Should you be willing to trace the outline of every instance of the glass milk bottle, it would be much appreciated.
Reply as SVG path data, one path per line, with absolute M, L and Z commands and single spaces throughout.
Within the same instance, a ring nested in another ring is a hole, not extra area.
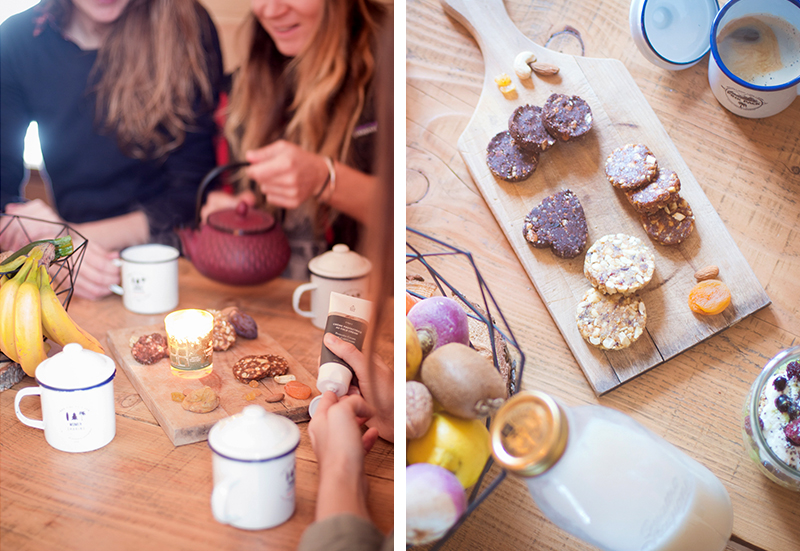
M 524 392 L 513 397 L 495 414 L 491 428 L 493 456 L 505 469 L 525 478 L 533 499 L 544 515 L 564 530 L 605 551 L 723 551 L 732 532 L 733 516 L 730 497 L 721 482 L 706 468 L 623 413 L 601 406 L 565 407 L 546 394 L 538 392 Z

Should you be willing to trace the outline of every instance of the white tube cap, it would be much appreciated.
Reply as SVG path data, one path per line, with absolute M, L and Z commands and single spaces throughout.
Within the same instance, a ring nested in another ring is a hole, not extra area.
M 327 362 L 319 367 L 317 383 L 317 388 L 320 392 L 331 391 L 335 393 L 337 397 L 341 397 L 347 394 L 353 375 L 351 371 L 344 365 L 334 362 Z

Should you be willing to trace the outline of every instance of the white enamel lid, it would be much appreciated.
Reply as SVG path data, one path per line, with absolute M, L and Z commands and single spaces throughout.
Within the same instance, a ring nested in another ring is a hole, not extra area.
M 661 68 L 669 70 L 681 70 L 695 65 L 710 49 L 710 32 L 719 7 L 717 0 L 632 0 L 629 15 L 630 31 L 637 47 L 647 60 Z
M 217 454 L 230 459 L 242 461 L 262 461 L 276 459 L 294 451 L 299 444 L 300 432 L 294 422 L 282 416 L 266 411 L 263 407 L 256 405 L 248 405 L 239 413 L 221 420 L 212 427 L 208 436 L 209 447 Z
M 84 348 L 79 343 L 70 343 L 65 345 L 62 351 L 45 360 L 36 368 L 35 377 L 38 383 L 42 386 L 58 390 L 85 390 L 106 384 L 115 377 L 116 366 L 113 360 L 107 356 Z
M 353 279 L 366 276 L 371 271 L 371 264 L 369 260 L 355 252 L 350 250 L 348 246 L 344 244 L 335 244 L 332 249 L 310 260 L 308 266 L 310 272 L 318 276 L 330 279 Z

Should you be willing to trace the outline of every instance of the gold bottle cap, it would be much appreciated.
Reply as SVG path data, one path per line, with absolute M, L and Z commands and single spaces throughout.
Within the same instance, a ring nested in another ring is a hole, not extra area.
M 567 420 L 562 409 L 549 395 L 536 391 L 519 393 L 508 400 L 494 415 L 490 429 L 492 453 L 496 461 L 504 468 L 520 476 L 531 477 L 539 475 L 551 468 L 561 456 L 566 446 L 568 431 Z

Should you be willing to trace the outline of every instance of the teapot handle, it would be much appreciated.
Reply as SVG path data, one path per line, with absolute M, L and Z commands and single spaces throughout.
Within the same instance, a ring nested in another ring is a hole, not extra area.
M 238 162 L 234 162 L 216 167 L 207 173 L 201 182 L 198 188 L 196 206 L 195 227 L 199 227 L 201 219 L 201 210 L 206 189 L 210 183 L 216 179 L 219 175 L 228 170 L 235 170 L 250 165 L 250 163 L 245 161 Z

